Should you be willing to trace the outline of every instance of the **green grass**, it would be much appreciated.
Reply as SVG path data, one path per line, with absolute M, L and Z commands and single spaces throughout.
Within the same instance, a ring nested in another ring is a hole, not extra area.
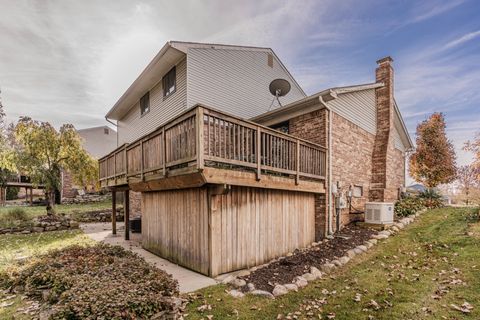
M 188 319 L 205 319 L 211 315 L 216 319 L 276 319 L 279 314 L 297 313 L 298 319 L 328 319 L 328 315 L 337 319 L 442 319 L 480 319 L 480 253 L 479 222 L 474 222 L 472 214 L 474 209 L 450 208 L 430 210 L 399 234 L 384 241 L 370 250 L 367 254 L 357 257 L 343 268 L 330 276 L 310 284 L 303 290 L 272 300 L 250 296 L 240 299 L 234 299 L 225 293 L 226 287 L 220 285 L 206 288 L 197 292 L 187 307 Z M 461 305 L 466 301 L 475 307 L 469 315 L 452 309 L 451 304 Z M 362 294 L 360 302 L 353 301 L 356 293 Z M 197 311 L 200 306 L 210 306 L 211 310 Z M 372 299 L 378 304 L 378 311 L 371 304 Z M 462 284 L 451 284 L 460 280 Z
M 23 235 L 0 235 L 0 274 L 5 272 L 7 273 L 12 272 L 16 269 L 15 262 L 24 259 L 31 259 L 38 255 L 45 253 L 50 250 L 64 248 L 73 244 L 88 245 L 94 244 L 94 241 L 90 239 L 79 230 L 73 231 L 55 231 L 42 233 Z M 10 294 L 0 290 L 0 305 L 3 301 L 8 303 L 13 302 L 14 304 L 8 307 L 0 308 L 0 319 L 31 319 L 26 316 L 19 316 L 15 313 L 18 308 L 27 306 L 27 302 L 18 295 L 14 299 L 5 300 Z
M 3 228 L 17 226 L 27 224 L 34 218 L 38 216 L 46 214 L 46 208 L 43 206 L 11 206 L 9 207 L 0 207 L 0 228 Z M 82 213 L 91 211 L 102 210 L 107 210 L 111 208 L 111 200 L 101 202 L 78 204 L 63 204 L 55 206 L 55 210 L 57 214 L 64 214 L 68 215 L 72 214 L 74 217 L 76 213 Z M 15 208 L 21 208 L 26 212 L 27 220 L 23 221 L 14 220 L 9 218 L 9 212 Z

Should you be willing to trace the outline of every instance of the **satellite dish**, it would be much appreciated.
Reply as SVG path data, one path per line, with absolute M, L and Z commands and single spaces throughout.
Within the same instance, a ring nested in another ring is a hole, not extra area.
M 288 94 L 291 88 L 290 84 L 287 80 L 283 79 L 275 79 L 270 83 L 269 88 L 270 93 L 274 96 L 274 98 L 269 108 L 269 110 L 270 110 L 275 100 L 277 101 L 280 106 L 282 106 L 280 102 L 279 98 Z

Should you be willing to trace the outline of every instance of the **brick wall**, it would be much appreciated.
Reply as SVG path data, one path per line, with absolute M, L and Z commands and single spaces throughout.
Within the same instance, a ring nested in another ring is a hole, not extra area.
M 332 183 L 340 182 L 341 192 L 348 192 L 350 186 L 361 186 L 363 189 L 363 196 L 358 198 L 352 198 L 352 212 L 358 211 L 364 211 L 364 205 L 369 199 L 369 194 L 373 168 L 372 165 L 372 153 L 374 148 L 375 136 L 339 115 L 333 112 L 332 121 Z M 347 224 L 354 220 L 362 219 L 361 215 L 350 214 L 349 207 L 340 211 L 341 226 Z M 334 214 L 334 230 L 336 224 Z M 332 203 L 333 212 L 335 212 L 334 205 Z
M 62 199 L 67 198 L 73 198 L 77 195 L 77 191 L 75 187 L 74 188 L 73 178 L 70 172 L 66 170 L 62 171 Z
M 328 137 L 327 133 L 328 127 L 328 111 L 325 109 L 320 110 L 305 114 L 289 120 L 289 133 L 300 138 L 305 139 L 323 146 L 328 147 Z M 328 193 L 328 186 L 325 182 L 326 193 L 316 195 L 315 200 L 315 237 L 317 241 L 325 237 L 327 229 L 327 201 L 326 196 Z

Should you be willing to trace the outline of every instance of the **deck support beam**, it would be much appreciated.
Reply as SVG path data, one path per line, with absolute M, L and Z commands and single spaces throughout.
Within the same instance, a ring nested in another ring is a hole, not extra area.
M 112 189 L 112 213 L 111 217 L 112 225 L 112 234 L 115 235 L 116 235 L 117 232 L 116 227 L 116 193 L 115 189 Z
M 130 240 L 130 234 L 129 215 L 130 211 L 129 204 L 129 190 L 125 190 L 124 193 L 124 212 L 125 232 L 125 240 Z
M 34 187 L 30 188 L 30 206 L 33 206 L 33 188 Z

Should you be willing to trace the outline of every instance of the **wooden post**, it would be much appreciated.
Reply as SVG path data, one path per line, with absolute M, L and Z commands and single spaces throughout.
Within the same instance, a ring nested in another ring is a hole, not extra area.
M 166 172 L 166 160 L 167 162 L 166 153 L 166 145 L 165 126 L 163 126 L 162 131 L 162 142 L 163 144 L 161 152 L 162 152 L 162 163 L 163 169 L 162 167 L 163 173 L 163 174 L 166 178 L 167 173 Z
M 111 218 L 112 224 L 112 234 L 115 235 L 116 235 L 117 231 L 116 233 L 116 193 L 115 189 L 112 189 L 112 214 Z
M 257 135 L 256 144 L 257 166 L 256 179 L 259 180 L 261 180 L 261 128 L 259 127 L 258 126 L 256 131 Z
M 140 159 L 141 161 L 140 165 L 141 169 L 141 180 L 144 181 L 144 149 L 143 140 L 141 140 L 140 143 L 140 147 L 141 155 Z
M 196 114 L 196 147 L 197 163 L 197 167 L 200 171 L 204 168 L 204 115 L 203 108 L 201 107 L 197 107 Z
M 30 188 L 30 204 L 32 207 L 33 203 L 33 188 L 34 187 Z
M 299 182 L 300 164 L 300 142 L 301 141 L 297 140 L 296 147 L 296 171 L 295 182 L 298 186 Z
M 125 240 L 129 240 L 130 227 L 129 222 L 129 190 L 125 190 L 124 193 L 124 213 L 125 231 Z
M 4 206 L 4 189 L 6 188 L 0 187 L 0 205 L 3 206 Z

